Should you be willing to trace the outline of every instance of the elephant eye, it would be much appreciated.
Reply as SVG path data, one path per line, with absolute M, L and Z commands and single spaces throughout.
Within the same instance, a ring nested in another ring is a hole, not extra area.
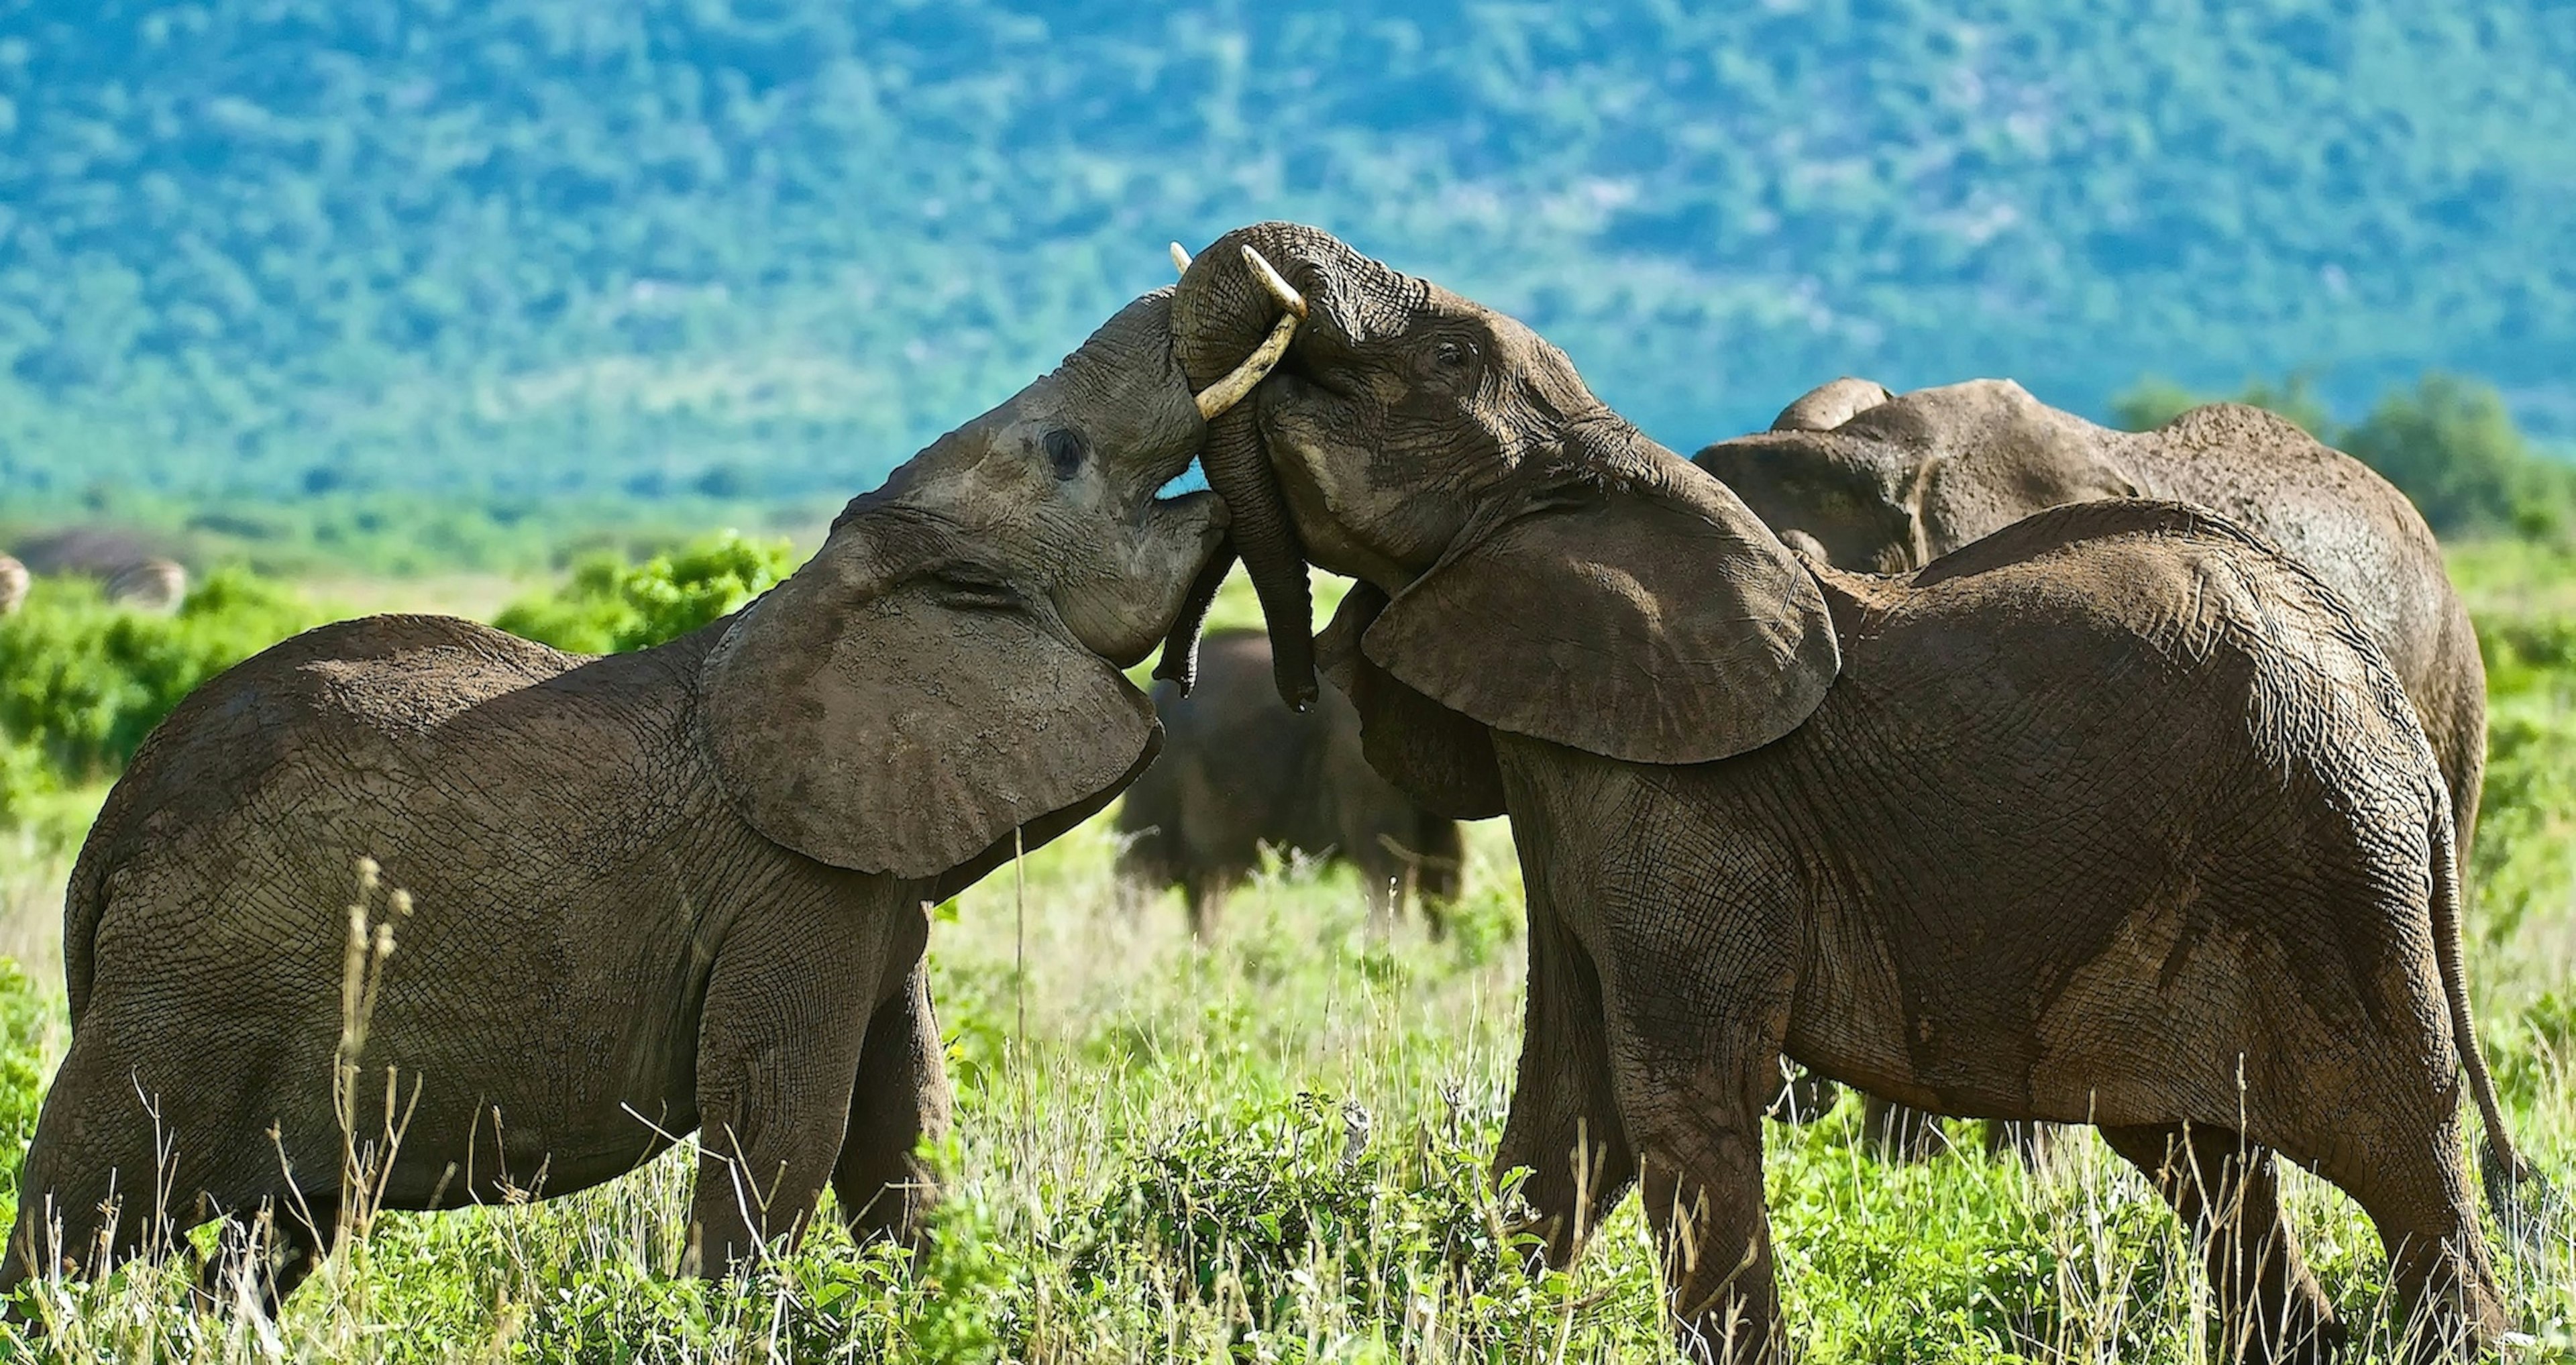
M 1079 433 L 1064 427 L 1048 430 L 1040 440 L 1056 478 L 1069 481 L 1079 473 L 1086 454 L 1085 442 Z
M 1473 343 L 1455 338 L 1443 338 L 1434 345 L 1431 357 L 1434 364 L 1442 369 L 1461 370 L 1472 364 L 1476 355 L 1476 349 Z

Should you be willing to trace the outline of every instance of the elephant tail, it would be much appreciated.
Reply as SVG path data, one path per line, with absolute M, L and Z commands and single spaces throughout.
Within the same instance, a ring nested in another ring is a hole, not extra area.
M 2463 958 L 2461 880 L 2447 799 L 2435 827 L 2431 911 L 2434 945 L 2457 1052 L 2485 1128 L 2480 1175 L 2490 1206 L 2514 1240 L 2532 1246 L 2541 1245 L 2560 1196 L 2537 1168 L 2518 1152 L 2511 1140 L 2492 1076 L 2474 1028 Z

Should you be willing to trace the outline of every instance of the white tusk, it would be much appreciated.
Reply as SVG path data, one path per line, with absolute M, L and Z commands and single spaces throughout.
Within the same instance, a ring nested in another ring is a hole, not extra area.
M 1301 320 L 1308 315 L 1307 301 L 1248 243 L 1241 248 L 1244 259 L 1256 278 L 1290 314 Z
M 1170 255 L 1177 272 L 1186 273 L 1193 258 L 1176 240 L 1168 244 Z
M 1196 396 L 1197 409 L 1204 420 L 1212 421 L 1244 399 L 1269 373 L 1285 353 L 1299 323 L 1299 317 L 1293 312 L 1283 314 L 1260 345 L 1233 371 Z

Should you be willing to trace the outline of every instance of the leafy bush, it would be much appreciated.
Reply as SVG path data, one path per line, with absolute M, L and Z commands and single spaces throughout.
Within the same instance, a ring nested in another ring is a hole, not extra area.
M 793 571 L 799 559 L 786 540 L 755 541 L 729 531 L 634 566 L 608 555 L 592 557 L 577 567 L 568 585 L 550 594 L 523 599 L 503 611 L 493 623 L 501 629 L 569 651 L 594 654 L 620 652 L 662 643 L 732 613 Z
M 54 1009 L 14 961 L 0 957 L 0 1220 L 14 1220 L 22 1165 L 27 1144 L 32 1138 L 47 1075 L 43 1043 Z
M 162 617 L 107 604 L 93 586 L 73 579 L 42 582 L 20 613 L 0 620 L 0 749 L 15 745 L 21 752 L 0 758 L 0 784 L 23 797 L 31 770 L 26 750 L 39 755 L 55 772 L 78 781 L 109 775 L 127 762 L 149 732 L 196 687 L 241 660 L 324 619 L 313 607 L 292 591 L 236 570 L 220 570 L 206 577 L 173 614 Z
M 2389 390 L 2360 423 L 2339 424 L 2301 373 L 2276 385 L 2256 379 L 2233 399 L 2277 413 L 2369 465 L 2409 496 L 2434 530 L 2444 536 L 2506 533 L 2532 537 L 2562 537 L 2576 530 L 2576 471 L 2535 454 L 2491 385 L 2440 373 L 2424 375 L 2411 390 Z M 2114 423 L 2133 432 L 2151 429 L 2210 399 L 2152 375 L 2112 400 Z

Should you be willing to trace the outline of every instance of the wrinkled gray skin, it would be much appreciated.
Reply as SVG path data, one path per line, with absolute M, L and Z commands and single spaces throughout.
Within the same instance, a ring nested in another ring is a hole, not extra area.
M 142 611 L 161 612 L 174 610 L 187 594 L 188 573 L 160 544 L 145 536 L 111 527 L 77 526 L 32 537 L 12 547 L 30 574 L 47 577 L 84 577 L 98 581 L 107 600 Z
M 1337 690 L 1323 689 L 1313 710 L 1290 712 L 1274 693 L 1271 650 L 1259 631 L 1225 630 L 1208 633 L 1202 644 L 1198 684 L 1185 696 L 1171 683 L 1158 684 L 1152 696 L 1166 733 L 1161 756 L 1127 791 L 1116 824 L 1127 841 L 1118 869 L 1135 883 L 1183 888 L 1193 933 L 1205 936 L 1226 893 L 1261 867 L 1263 847 L 1348 863 L 1358 872 L 1373 917 L 1391 915 L 1408 896 L 1419 901 L 1435 935 L 1443 930 L 1443 911 L 1456 898 L 1464 844 L 1457 823 L 1428 812 L 1372 769 L 1361 751 L 1359 715 Z
M 680 640 L 627 656 L 571 656 L 459 619 L 392 615 L 327 626 L 279 645 L 206 684 L 155 732 L 111 795 L 71 879 L 64 940 L 73 1044 L 41 1111 L 1 1289 L 45 1263 L 95 1273 L 100 1239 L 122 1258 L 144 1237 L 158 1179 L 176 1228 L 276 1208 L 275 1293 L 289 1290 L 315 1260 L 305 1204 L 329 1237 L 342 1168 L 331 1086 L 353 861 L 369 855 L 416 901 L 398 924 L 358 1075 L 359 1141 L 376 1137 L 389 1071 L 411 1109 L 383 1203 L 413 1210 L 577 1190 L 631 1170 L 695 1128 L 704 1143 L 690 1232 L 697 1266 L 710 1275 L 805 1227 L 827 1182 L 859 1235 L 916 1238 L 930 1189 L 914 1149 L 948 1123 L 950 1100 L 923 970 L 925 911 L 1013 854 L 1015 827 L 1032 848 L 1106 804 L 1153 757 L 1160 735 L 1149 700 L 1118 672 L 1150 652 L 1223 535 L 1214 497 L 1155 498 L 1189 464 L 1205 430 L 1170 354 L 1167 294 L 1120 313 L 1054 373 L 927 448 L 844 511 L 814 559 L 747 609 Z
M 2205 511 L 2126 500 L 2043 513 L 1904 579 L 1878 580 L 1800 563 L 1722 483 L 1646 439 L 1591 396 L 1564 357 L 1514 321 L 1361 256 L 1316 229 L 1269 223 L 1221 239 L 1185 273 L 1173 316 L 1192 375 L 1218 369 L 1264 326 L 1235 245 L 1254 244 L 1314 305 L 1287 360 L 1257 395 L 1256 429 L 1299 544 L 1323 567 L 1360 578 L 1315 651 L 1353 696 L 1372 763 L 1437 810 L 1511 816 L 1527 888 L 1531 957 L 1524 1054 L 1496 1166 L 1523 1167 L 1550 1255 L 1560 1262 L 1640 1178 L 1678 1332 L 1696 1352 L 1747 1361 L 1784 1355 L 1762 1189 L 1762 1118 L 1784 1054 L 1832 1078 L 1944 1113 L 2096 1124 L 2203 1235 L 2231 1355 L 2314 1355 L 2343 1334 L 2278 1211 L 2275 1154 L 2313 1167 L 2364 1205 L 2388 1246 L 2402 1305 L 2430 1313 L 2434 1345 L 2485 1343 L 2504 1323 L 2461 1152 L 2460 1067 L 2486 1116 L 2490 1179 L 2521 1177 L 2466 1012 L 2448 798 L 2420 725 L 2385 661 L 2336 596 L 2264 543 Z
M 1769 431 L 1711 444 L 1694 457 L 1779 533 L 1798 532 L 1837 567 L 1868 572 L 1906 572 L 2048 507 L 2112 497 L 2157 498 L 2207 507 L 2272 540 L 2351 604 L 2404 683 L 2447 777 L 2463 855 L 2472 841 L 2484 761 L 2486 681 L 2472 623 L 2445 570 L 2437 541 L 2407 498 L 2377 473 L 2274 414 L 2235 402 L 2202 405 L 2144 434 L 2111 430 L 2042 403 L 2010 380 L 1979 380 L 1894 395 L 1875 382 L 1845 377 L 1805 394 L 1781 413 Z
M 2404 495 L 2373 471 L 2274 414 L 2239 403 L 2206 404 L 2144 434 L 2111 430 L 2044 404 L 2009 380 L 1980 380 L 1895 395 L 1872 381 L 1846 377 L 1814 389 L 1783 410 L 1769 431 L 1711 444 L 1694 457 L 1785 538 L 1847 570 L 1906 572 L 2048 507 L 2114 497 L 2153 497 L 2210 507 L 2275 542 L 2352 605 L 2405 686 L 2447 778 L 2464 866 L 2475 829 L 2485 753 L 2485 677 L 2472 623 L 2448 576 L 2434 535 Z M 1872 1098 L 1863 1126 L 1874 1145 L 1891 1154 L 1920 1157 L 1936 1148 L 1939 1134 L 1927 1117 Z M 1990 1128 L 1989 1147 L 2007 1140 Z
M 0 553 L 0 616 L 12 614 L 22 607 L 29 587 L 30 575 L 22 562 Z

